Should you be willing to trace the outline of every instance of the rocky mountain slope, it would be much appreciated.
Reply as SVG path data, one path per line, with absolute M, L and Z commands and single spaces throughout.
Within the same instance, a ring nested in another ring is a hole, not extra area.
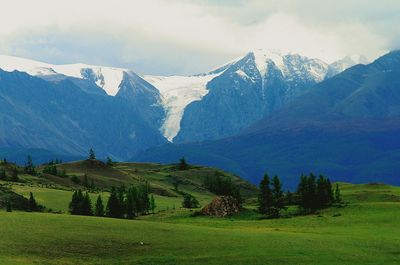
M 271 115 L 251 125 L 236 136 L 214 141 L 176 145 L 168 145 L 148 150 L 133 159 L 148 161 L 167 161 L 184 155 L 193 162 L 208 165 L 218 166 L 244 176 L 256 182 L 266 172 L 282 176 L 286 183 L 294 184 L 299 174 L 313 172 L 327 174 L 336 180 L 359 182 L 380 181 L 396 184 L 400 183 L 399 175 L 400 143 L 398 137 L 400 130 L 400 52 L 396 51 L 383 56 L 368 65 L 358 65 L 318 84 Z

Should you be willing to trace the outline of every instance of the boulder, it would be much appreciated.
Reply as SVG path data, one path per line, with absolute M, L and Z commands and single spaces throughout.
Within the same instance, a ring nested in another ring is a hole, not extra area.
M 239 213 L 240 209 L 240 206 L 236 199 L 231 196 L 218 196 L 212 200 L 212 202 L 205 206 L 200 212 L 204 215 L 220 217 L 231 216 L 231 215 Z

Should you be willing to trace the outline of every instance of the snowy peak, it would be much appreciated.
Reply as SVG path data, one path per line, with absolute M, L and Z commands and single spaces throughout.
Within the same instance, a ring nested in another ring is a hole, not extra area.
M 108 95 L 115 96 L 118 91 L 123 78 L 123 73 L 129 71 L 125 69 L 109 67 L 88 65 L 84 64 L 77 64 L 55 65 L 37 61 L 12 56 L 0 55 L 0 68 L 6 71 L 18 71 L 25 72 L 31 75 L 36 76 L 64 75 L 70 77 L 81 78 L 90 80 L 94 82 L 105 91 Z
M 311 79 L 317 82 L 319 82 L 323 80 L 327 72 L 328 64 L 318 59 L 314 59 L 303 56 L 296 54 L 287 53 L 283 53 L 279 51 L 271 50 L 266 50 L 258 49 L 260 50 L 253 51 L 248 54 L 254 58 L 254 63 L 260 74 L 263 79 L 268 78 L 268 74 L 271 68 L 279 71 L 286 80 L 305 79 Z
M 265 50 L 260 49 L 252 52 L 251 53 L 254 57 L 254 62 L 262 77 L 264 77 L 267 71 L 269 63 L 273 63 L 280 71 L 281 69 L 282 73 L 285 71 L 285 65 L 284 61 L 283 56 L 280 52 L 277 51 Z
M 326 78 L 332 77 L 333 76 L 344 71 L 345 70 L 355 65 L 360 64 L 366 64 L 370 63 L 368 59 L 365 56 L 357 54 L 347 56 L 337 61 L 336 61 L 329 65 L 328 74 L 327 72 Z

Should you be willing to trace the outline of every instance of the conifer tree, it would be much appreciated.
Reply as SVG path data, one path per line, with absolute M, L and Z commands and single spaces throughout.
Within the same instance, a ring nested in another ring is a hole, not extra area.
M 117 188 L 113 187 L 111 189 L 109 200 L 108 198 L 106 213 L 108 217 L 117 218 L 121 218 L 122 216 L 120 209 L 119 201 L 116 189 Z
M 0 168 L 0 180 L 2 180 L 6 178 L 7 176 L 6 177 L 6 172 L 4 168 Z
M 199 207 L 199 203 L 197 199 L 192 195 L 187 193 L 184 194 L 184 199 L 182 203 L 182 206 L 185 208 L 197 208 Z
M 261 214 L 269 216 L 271 215 L 271 209 L 273 205 L 273 199 L 272 192 L 270 186 L 270 180 L 268 174 L 265 174 L 259 186 L 260 193 L 258 199 L 258 209 Z
M 12 212 L 12 206 L 10 200 L 7 200 L 6 203 L 6 211 L 8 212 Z
M 185 157 L 183 157 L 179 160 L 178 169 L 181 170 L 186 170 L 188 169 L 188 165 L 186 161 Z
M 119 204 L 119 211 L 121 216 L 123 217 L 123 216 L 126 211 L 125 202 L 125 198 L 126 188 L 124 184 L 117 189 L 118 200 Z
M 29 209 L 30 211 L 34 211 L 37 210 L 37 205 L 36 200 L 35 200 L 32 192 L 30 192 L 30 196 L 28 201 Z
M 33 163 L 32 159 L 30 155 L 27 156 L 27 161 L 25 165 L 24 171 L 26 171 L 24 172 L 31 175 L 35 175 L 36 174 L 35 169 L 35 167 Z
M 84 184 L 83 182 L 84 187 L 88 188 L 89 187 L 88 178 L 87 174 L 85 172 L 84 177 Z
M 92 179 L 90 179 L 90 189 L 92 190 L 96 189 L 95 188 L 94 180 Z
M 91 148 L 90 147 L 88 158 L 90 160 L 95 160 L 96 158 L 94 150 Z
M 18 171 L 16 167 L 15 167 L 13 167 L 11 173 L 11 181 L 17 182 L 18 180 L 19 182 Z
M 104 207 L 103 202 L 101 196 L 102 195 L 98 195 L 96 202 L 95 209 L 95 215 L 100 217 L 104 216 Z
M 334 202 L 339 204 L 342 203 L 341 192 L 340 194 L 339 184 L 336 184 L 335 188 L 334 197 Z
M 81 205 L 81 214 L 84 215 L 90 216 L 94 214 L 93 213 L 91 201 L 90 197 L 87 191 L 83 197 L 83 199 Z
M 113 166 L 113 162 L 111 158 L 112 157 L 107 156 L 106 163 L 108 166 Z
M 272 196 L 272 201 L 271 214 L 270 212 L 271 217 L 276 218 L 280 216 L 280 211 L 285 208 L 284 201 L 284 194 L 282 190 L 282 185 L 278 177 L 274 176 L 272 180 L 272 192 L 271 190 Z
M 72 199 L 69 205 L 69 212 L 74 215 L 83 215 L 84 213 L 83 209 L 84 197 L 81 190 L 75 190 L 72 196 Z
M 153 194 L 152 194 L 150 198 L 150 209 L 153 214 L 154 214 L 155 209 L 156 207 L 155 200 Z
M 125 204 L 127 217 L 128 219 L 132 219 L 135 217 L 137 209 L 137 201 L 136 188 L 132 186 L 128 189 L 126 197 L 126 202 Z

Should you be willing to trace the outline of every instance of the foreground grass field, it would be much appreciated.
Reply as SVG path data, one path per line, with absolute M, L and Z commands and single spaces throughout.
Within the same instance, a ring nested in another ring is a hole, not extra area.
M 18 212 L 0 212 L 0 264 L 184 264 L 376 264 L 400 264 L 400 188 L 379 184 L 361 185 L 341 184 L 345 200 L 350 202 L 348 207 L 325 210 L 315 215 L 274 220 L 259 220 L 258 215 L 249 210 L 241 215 L 227 219 L 202 217 L 189 217 L 190 211 L 179 209 L 142 217 L 137 220 L 124 220 L 104 218 L 73 216 L 65 214 L 26 213 Z

